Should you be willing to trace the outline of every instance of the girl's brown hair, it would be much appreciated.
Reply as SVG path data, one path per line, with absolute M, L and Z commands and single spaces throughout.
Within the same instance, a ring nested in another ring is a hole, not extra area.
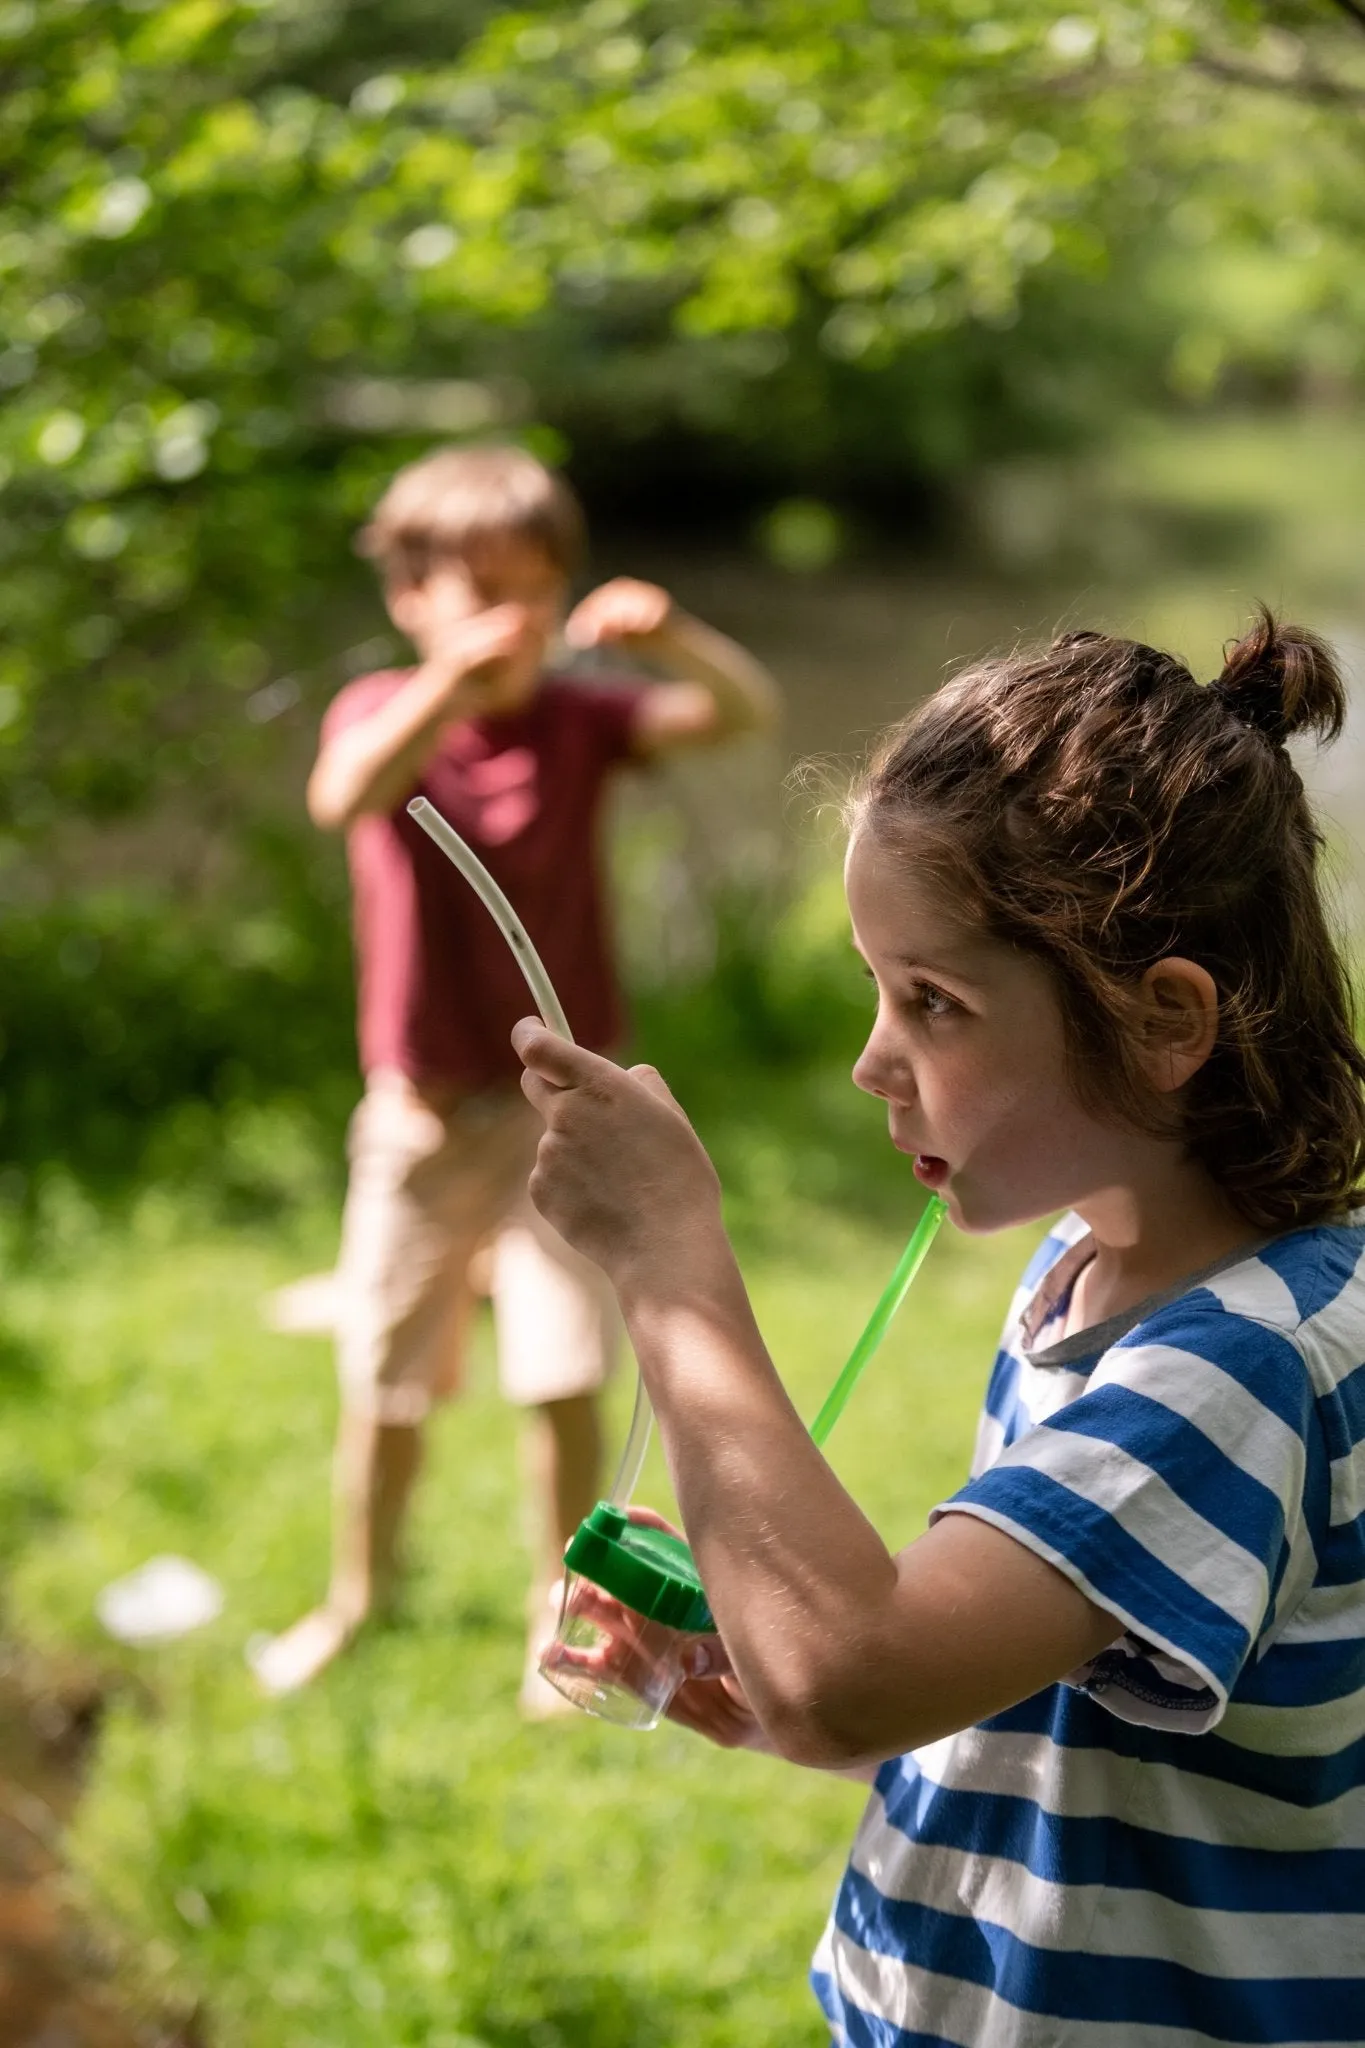
M 953 679 L 884 739 L 854 797 L 853 820 L 928 866 L 995 937 L 1033 953 L 1050 969 L 1060 995 L 1077 1091 L 1091 1107 L 1151 1131 L 1170 1130 L 1169 1104 L 1144 1085 L 1133 1036 L 1133 991 L 1145 970 L 1167 955 L 1200 962 L 1215 979 L 1220 1001 L 1218 1041 L 1183 1095 L 1180 1126 L 1188 1145 L 1251 1225 L 1274 1232 L 1339 1215 L 1359 1197 L 1365 1169 L 1365 1058 L 1353 1034 L 1349 982 L 1324 914 L 1317 873 L 1323 842 L 1284 742 L 1299 731 L 1334 739 L 1345 720 L 1346 698 L 1332 650 L 1314 633 L 1278 624 L 1264 607 L 1251 631 L 1231 649 L 1217 682 L 1201 688 L 1182 662 L 1143 644 L 1088 632 L 1067 633 L 1046 650 L 987 660 Z

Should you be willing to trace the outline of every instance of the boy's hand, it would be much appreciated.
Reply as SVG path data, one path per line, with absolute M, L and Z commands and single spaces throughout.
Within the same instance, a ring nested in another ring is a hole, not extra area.
M 617 1281 L 630 1272 L 660 1264 L 674 1274 L 725 1249 L 717 1174 L 688 1120 L 657 1073 L 643 1065 L 628 1071 L 551 1033 L 529 1018 L 514 1027 L 512 1042 L 524 1065 L 523 1091 L 547 1124 L 529 1186 L 536 1207 L 565 1239 Z
M 627 577 L 613 579 L 587 595 L 571 613 L 564 627 L 564 637 L 573 648 L 586 649 L 606 645 L 637 645 L 652 640 L 666 629 L 674 615 L 674 603 L 668 592 L 654 584 Z
M 775 684 L 762 665 L 727 636 L 675 606 L 668 592 L 655 584 L 618 577 L 589 594 L 570 615 L 563 630 L 569 645 L 582 648 L 614 644 L 638 650 L 672 677 L 645 691 L 635 711 L 631 750 L 647 759 L 683 746 L 714 743 L 732 734 L 768 728 L 776 722 L 780 702 Z
M 435 614 L 428 646 L 428 660 L 441 665 L 449 673 L 452 704 L 472 710 L 492 709 L 515 682 L 526 659 L 539 654 L 531 644 L 528 618 L 524 606 L 507 603 L 477 613 L 448 619 Z
M 437 569 L 419 586 L 402 592 L 403 612 L 393 614 L 421 652 L 421 664 L 383 706 L 325 742 L 308 784 L 308 807 L 314 822 L 326 830 L 347 827 L 364 814 L 387 814 L 411 794 L 444 731 L 454 720 L 512 714 L 533 697 L 553 619 L 553 607 L 515 601 L 486 606 L 461 570 Z

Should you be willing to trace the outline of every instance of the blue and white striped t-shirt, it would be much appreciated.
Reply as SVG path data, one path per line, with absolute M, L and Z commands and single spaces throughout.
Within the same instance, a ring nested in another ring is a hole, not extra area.
M 934 1513 L 969 1512 L 1001 1528 L 1055 1565 L 1125 1627 L 1120 1642 L 1068 1679 L 979 1725 L 882 1766 L 812 1973 L 836 2041 L 850 2048 L 1194 2048 L 1195 2043 L 1365 2043 L 1365 1217 L 1277 1238 L 1110 1323 L 1041 1348 L 1089 1254 L 1083 1224 L 1069 1216 L 1048 1238 L 1024 1277 L 991 1378 L 969 1484 Z

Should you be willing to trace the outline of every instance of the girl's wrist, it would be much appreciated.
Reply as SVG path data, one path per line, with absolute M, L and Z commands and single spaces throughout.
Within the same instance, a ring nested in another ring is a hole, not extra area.
M 623 1313 L 628 1318 L 671 1307 L 731 1309 L 737 1301 L 748 1304 L 734 1252 L 718 1217 L 713 1224 L 629 1251 L 610 1274 Z

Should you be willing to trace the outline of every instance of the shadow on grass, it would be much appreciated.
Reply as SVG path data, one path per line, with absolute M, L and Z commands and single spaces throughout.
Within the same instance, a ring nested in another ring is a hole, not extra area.
M 46 1391 L 48 1383 L 45 1358 L 39 1348 L 13 1331 L 0 1326 L 0 1402 L 33 1401 Z
M 529 1979 L 518 1983 L 515 2013 L 494 2005 L 465 2020 L 464 2035 L 455 2037 L 459 2048 L 669 2048 L 676 2038 L 681 1999 L 664 1991 L 643 1997 L 637 1988 L 605 1975 Z M 705 2013 L 707 2003 L 694 1984 L 687 1987 L 685 2008 L 693 2024 Z

